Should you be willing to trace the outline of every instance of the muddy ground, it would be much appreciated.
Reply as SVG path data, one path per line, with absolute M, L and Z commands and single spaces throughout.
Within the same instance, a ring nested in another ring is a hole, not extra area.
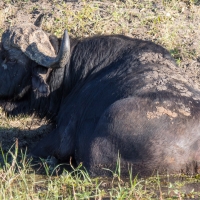
M 43 25 L 43 29 L 60 37 L 66 27 L 72 37 L 86 37 L 98 34 L 114 34 L 118 33 L 142 39 L 153 41 L 167 48 L 177 61 L 177 65 L 183 69 L 183 73 L 186 73 L 200 88 L 200 10 L 199 1 L 186 0 L 180 1 L 172 1 L 131 0 L 111 1 L 113 0 L 93 1 L 83 1 L 73 2 L 58 0 L 4 0 L 0 2 L 0 35 L 8 28 L 13 25 L 28 22 L 34 22 L 37 17 L 40 13 L 46 13 Z M 15 118 L 7 118 L 1 110 L 0 119 L 0 140 L 4 151 L 6 151 L 18 140 L 19 147 L 24 149 L 28 148 L 28 150 L 42 137 L 49 132 L 53 128 L 44 120 L 37 119 L 33 116 L 23 116 Z

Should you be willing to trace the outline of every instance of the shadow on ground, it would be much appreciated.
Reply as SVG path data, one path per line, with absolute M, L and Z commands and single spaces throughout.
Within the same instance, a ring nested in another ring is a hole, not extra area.
M 0 163 L 4 162 L 3 161 L 2 152 L 6 155 L 9 150 L 14 151 L 16 146 L 16 140 L 17 142 L 17 146 L 19 150 L 19 153 L 17 154 L 21 154 L 21 150 L 23 152 L 29 153 L 33 146 L 42 138 L 46 135 L 52 130 L 53 126 L 48 124 L 44 124 L 46 125 L 42 125 L 35 129 L 31 129 L 31 127 L 24 130 L 25 129 L 15 128 L 10 128 L 0 127 L 0 140 L 1 148 L 0 159 Z

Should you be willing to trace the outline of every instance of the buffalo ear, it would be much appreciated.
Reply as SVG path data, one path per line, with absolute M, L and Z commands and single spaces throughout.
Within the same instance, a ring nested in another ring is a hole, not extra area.
M 50 72 L 51 70 L 52 69 L 47 69 L 43 67 L 39 66 L 35 66 L 33 67 L 32 68 L 32 88 L 37 98 L 38 97 L 46 97 L 48 96 L 50 92 L 49 85 L 47 84 L 47 80 Z
M 50 35 L 49 38 L 49 40 L 55 51 L 56 56 L 59 52 L 59 46 L 60 46 L 58 38 L 54 35 Z

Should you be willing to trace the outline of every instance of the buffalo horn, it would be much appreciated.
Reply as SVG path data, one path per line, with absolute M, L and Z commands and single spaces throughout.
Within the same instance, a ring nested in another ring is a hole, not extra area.
M 41 27 L 44 17 L 44 13 L 43 13 L 39 15 L 34 23 L 35 26 L 40 27 Z
M 53 58 L 49 59 L 49 57 L 46 57 L 45 63 L 43 63 L 43 67 L 44 66 L 48 68 L 53 68 L 64 67 L 68 61 L 69 60 L 70 52 L 70 45 L 69 36 L 67 30 L 65 30 L 64 33 L 61 44 L 59 52 L 56 58 L 52 59 Z
M 56 53 L 49 39 L 49 36 L 43 31 L 38 27 L 32 24 L 24 24 L 20 26 L 16 26 L 4 32 L 2 36 L 2 41 L 3 47 L 7 50 L 8 50 L 14 47 L 19 49 L 23 52 L 32 60 L 33 60 L 40 65 L 41 65 L 48 68 L 55 68 L 64 67 L 67 63 L 69 59 L 70 53 L 70 45 L 69 36 L 67 30 L 65 30 L 58 55 L 56 55 Z

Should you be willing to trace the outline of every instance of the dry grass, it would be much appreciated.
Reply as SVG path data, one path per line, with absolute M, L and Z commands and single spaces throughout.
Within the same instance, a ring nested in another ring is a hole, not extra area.
M 190 58 L 194 59 L 200 55 L 199 44 L 200 39 L 199 28 L 200 20 L 199 18 L 200 8 L 194 3 L 199 1 L 186 0 L 184 1 L 176 0 L 164 0 L 162 1 L 142 0 L 106 1 L 81 1 L 78 3 L 67 3 L 61 0 L 47 1 L 40 1 L 33 3 L 29 0 L 17 0 L 19 1 L 4 0 L 6 6 L 1 11 L 1 20 L 0 29 L 3 30 L 7 27 L 14 24 L 26 21 L 34 21 L 34 17 L 40 12 L 46 12 L 47 16 L 43 26 L 44 29 L 61 37 L 63 30 L 67 28 L 72 36 L 77 37 L 85 37 L 97 34 L 123 34 L 134 37 L 151 40 L 164 46 L 170 50 L 178 49 L 172 54 L 177 58 L 185 59 Z

